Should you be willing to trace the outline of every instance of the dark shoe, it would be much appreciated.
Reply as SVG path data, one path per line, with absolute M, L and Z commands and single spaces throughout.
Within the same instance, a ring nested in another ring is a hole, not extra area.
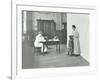
M 48 54 L 47 50 L 45 53 L 46 54 Z

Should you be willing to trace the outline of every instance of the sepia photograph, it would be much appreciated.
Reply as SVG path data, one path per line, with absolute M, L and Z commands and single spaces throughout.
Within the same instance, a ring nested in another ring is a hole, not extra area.
M 22 69 L 26 69 L 45 68 L 49 68 L 68 67 L 76 67 L 85 66 L 89 66 L 90 62 L 89 45 L 89 38 L 90 18 L 90 14 L 88 13 L 82 13 L 66 12 L 62 12 L 44 11 L 36 11 L 22 10 L 21 14 L 22 14 L 22 35 Z

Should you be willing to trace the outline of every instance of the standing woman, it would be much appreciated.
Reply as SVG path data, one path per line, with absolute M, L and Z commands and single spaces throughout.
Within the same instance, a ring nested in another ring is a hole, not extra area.
M 72 25 L 72 29 L 73 29 L 72 33 L 74 41 L 74 50 L 73 55 L 79 56 L 81 52 L 80 51 L 80 47 L 79 36 L 79 32 L 77 30 L 75 25 Z

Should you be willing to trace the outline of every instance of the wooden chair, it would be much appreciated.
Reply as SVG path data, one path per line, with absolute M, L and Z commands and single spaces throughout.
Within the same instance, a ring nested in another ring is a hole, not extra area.
M 40 55 L 41 51 L 41 47 L 35 47 L 33 44 L 34 50 L 34 54 L 36 55 Z

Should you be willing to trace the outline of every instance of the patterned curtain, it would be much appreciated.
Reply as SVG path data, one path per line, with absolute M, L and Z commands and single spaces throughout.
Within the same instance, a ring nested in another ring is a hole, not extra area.
M 56 29 L 56 25 L 54 21 L 55 20 L 37 20 L 38 26 L 37 24 L 38 30 L 38 31 L 42 31 L 43 35 L 48 36 L 50 38 L 54 37 Z

